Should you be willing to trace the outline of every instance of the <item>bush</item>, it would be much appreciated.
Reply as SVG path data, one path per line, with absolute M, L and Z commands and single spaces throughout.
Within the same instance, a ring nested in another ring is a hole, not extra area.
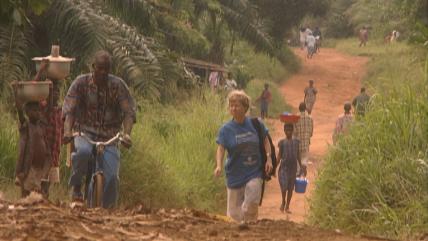
M 156 105 L 144 106 L 133 132 L 134 146 L 123 158 L 121 174 L 121 182 L 122 204 L 133 204 L 137 202 L 142 202 L 150 207 L 189 207 L 213 211 L 222 209 L 225 205 L 225 191 L 223 179 L 218 180 L 213 177 L 213 172 L 215 165 L 215 154 L 216 146 L 215 141 L 218 130 L 227 117 L 224 101 L 221 96 L 215 95 L 205 90 L 200 96 L 198 95 L 178 106 L 168 106 Z
M 237 42 L 235 45 L 234 50 L 232 54 L 228 53 L 226 57 L 227 62 L 234 75 L 235 76 L 244 74 L 247 76 L 253 78 L 270 80 L 277 83 L 280 83 L 299 69 L 300 63 L 297 58 L 288 48 L 283 47 L 283 53 L 287 60 L 287 62 L 285 66 L 274 58 L 271 58 L 267 55 L 261 52 L 257 53 L 250 46 L 244 42 Z M 247 86 L 241 86 L 241 88 L 245 88 Z
M 428 133 L 428 106 L 426 102 L 427 94 L 416 90 L 427 89 L 428 79 L 424 74 L 422 61 L 416 50 L 404 45 L 398 45 L 386 47 L 373 44 L 367 48 L 355 49 L 349 45 L 349 40 L 338 44 L 338 48 L 357 54 L 368 55 L 372 57 L 365 81 L 375 93 L 369 111 L 365 117 L 353 125 L 348 135 L 343 137 L 336 146 L 332 147 L 316 182 L 316 188 L 311 201 L 310 222 L 324 228 L 339 229 L 350 232 L 404 239 L 411 238 L 428 230 L 428 155 L 427 151 L 428 143 L 426 137 Z

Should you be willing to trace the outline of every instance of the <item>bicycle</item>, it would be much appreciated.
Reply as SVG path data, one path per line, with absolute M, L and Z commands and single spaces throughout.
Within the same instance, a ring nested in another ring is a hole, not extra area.
M 121 143 L 127 148 L 131 147 L 126 145 L 125 145 L 123 141 L 123 134 L 119 132 L 113 137 L 109 140 L 104 142 L 93 141 L 90 137 L 81 132 L 73 133 L 73 138 L 78 136 L 82 137 L 91 144 L 93 145 L 93 151 L 95 158 L 95 160 L 88 163 L 88 170 L 86 180 L 84 200 L 87 200 L 88 207 L 103 207 L 104 184 L 103 163 L 105 147 L 113 145 L 117 145 Z M 89 190 L 93 190 L 91 194 Z

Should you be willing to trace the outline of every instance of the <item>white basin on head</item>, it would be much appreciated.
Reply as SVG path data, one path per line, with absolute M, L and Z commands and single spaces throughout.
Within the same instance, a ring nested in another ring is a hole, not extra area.
M 42 60 L 47 59 L 49 60 L 49 64 L 47 70 L 47 77 L 52 79 L 61 80 L 68 76 L 70 73 L 70 66 L 72 61 L 74 61 L 74 58 L 68 58 L 60 56 L 58 57 L 46 56 L 48 57 L 36 57 L 32 59 L 36 64 L 36 71 L 39 71 Z
M 75 60 L 74 58 L 69 58 L 60 56 L 59 53 L 59 46 L 57 45 L 52 45 L 51 51 L 51 55 L 44 57 L 36 57 L 32 59 L 36 64 L 36 70 L 39 71 L 41 62 L 46 59 L 49 60 L 49 64 L 47 70 L 47 77 L 53 79 L 58 80 L 62 80 L 70 74 L 70 68 L 71 62 Z
M 22 81 L 18 82 L 15 82 L 11 84 L 16 88 L 16 94 L 15 99 L 16 97 L 19 101 L 23 103 L 28 102 L 32 102 L 34 101 L 39 102 L 47 99 L 49 95 L 49 93 L 52 83 L 51 81 Z

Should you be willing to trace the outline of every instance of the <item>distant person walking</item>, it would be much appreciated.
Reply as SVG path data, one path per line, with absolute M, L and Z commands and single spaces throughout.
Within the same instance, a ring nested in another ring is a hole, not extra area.
M 307 50 L 307 58 L 310 59 L 312 58 L 314 53 L 315 53 L 316 49 L 316 40 L 312 33 L 309 33 L 306 38 Z
M 344 104 L 344 114 L 341 114 L 337 119 L 333 135 L 333 144 L 336 144 L 340 136 L 341 136 L 347 133 L 350 125 L 353 121 L 354 118 L 353 117 L 351 113 L 351 103 L 348 102 Z
M 354 110 L 357 116 L 364 116 L 368 105 L 370 100 L 370 96 L 366 94 L 366 91 L 364 87 L 360 89 L 360 94 L 354 98 L 352 104 L 354 108 Z
M 365 46 L 368 40 L 368 28 L 365 26 L 363 26 L 361 30 L 360 28 L 359 34 L 359 38 L 360 42 L 359 47 Z
M 301 50 L 305 50 L 304 49 L 306 45 L 306 29 L 303 27 L 301 27 L 299 32 L 300 46 Z
M 268 112 L 269 104 L 271 103 L 272 99 L 272 95 L 270 91 L 269 90 L 269 86 L 270 85 L 266 84 L 264 85 L 264 89 L 261 94 L 257 99 L 256 101 L 260 101 L 260 111 L 261 111 L 260 115 L 262 119 L 267 118 L 268 116 Z
M 217 88 L 219 84 L 219 72 L 215 71 L 214 71 L 210 73 L 209 78 L 209 84 L 212 91 L 215 91 Z
M 396 30 L 393 30 L 391 34 L 390 41 L 392 43 L 396 42 L 400 35 L 400 32 Z
M 250 99 L 244 91 L 234 90 L 228 94 L 228 107 L 233 119 L 224 124 L 220 129 L 216 141 L 218 145 L 216 155 L 216 167 L 214 174 L 217 178 L 221 175 L 223 167 L 223 163 L 225 151 L 227 150 L 227 159 L 224 167 L 226 176 L 227 190 L 227 216 L 239 222 L 256 221 L 258 216 L 258 206 L 261 196 L 263 179 L 263 172 L 270 173 L 272 169 L 271 148 L 267 137 L 268 131 L 264 124 L 260 122 L 261 127 L 264 137 L 263 139 L 267 158 L 265 166 L 263 166 L 262 155 L 257 131 L 253 125 L 251 118 L 247 117 L 246 114 L 250 106 Z
M 236 82 L 233 78 L 232 73 L 228 73 L 228 76 L 225 82 L 225 90 L 227 91 L 231 91 L 237 89 L 237 87 L 238 87 Z
M 298 121 L 294 126 L 294 131 L 293 136 L 300 141 L 299 149 L 302 165 L 307 166 L 308 161 L 309 157 L 309 152 L 310 140 L 313 134 L 313 121 L 311 117 L 306 113 L 306 104 L 303 102 L 299 104 L 300 118 Z M 299 165 L 299 169 L 298 172 L 300 172 L 305 176 L 307 175 L 306 170 L 303 170 Z
M 313 36 L 313 34 L 312 30 L 308 27 L 305 28 L 306 36 L 306 37 L 310 34 L 312 34 Z
M 313 80 L 309 80 L 309 86 L 305 88 L 304 92 L 305 96 L 304 98 L 304 102 L 306 105 L 306 109 L 309 115 L 311 115 L 313 108 L 314 105 L 316 100 L 317 90 L 314 86 L 314 82 Z

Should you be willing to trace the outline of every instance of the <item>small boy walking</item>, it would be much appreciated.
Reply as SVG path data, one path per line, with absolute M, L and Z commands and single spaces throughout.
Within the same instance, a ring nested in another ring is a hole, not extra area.
M 277 160 L 280 160 L 279 166 L 278 177 L 282 195 L 282 202 L 280 207 L 280 211 L 283 212 L 291 213 L 289 209 L 294 187 L 297 174 L 297 163 L 302 167 L 302 171 L 306 170 L 306 166 L 302 166 L 300 154 L 299 149 L 300 141 L 293 138 L 293 129 L 294 127 L 292 123 L 287 123 L 283 125 L 286 138 L 279 141 L 278 145 L 279 149 Z M 287 201 L 284 200 L 287 196 Z
M 19 157 L 16 164 L 16 175 L 15 184 L 21 187 L 21 193 L 22 197 L 28 196 L 32 191 L 41 192 L 41 181 L 46 178 L 50 170 L 51 162 L 51 157 L 48 144 L 46 138 L 46 124 L 41 121 L 42 115 L 39 102 L 28 102 L 24 105 L 25 117 L 21 105 L 17 101 L 17 106 L 19 121 L 19 132 L 20 136 L 19 143 Z

